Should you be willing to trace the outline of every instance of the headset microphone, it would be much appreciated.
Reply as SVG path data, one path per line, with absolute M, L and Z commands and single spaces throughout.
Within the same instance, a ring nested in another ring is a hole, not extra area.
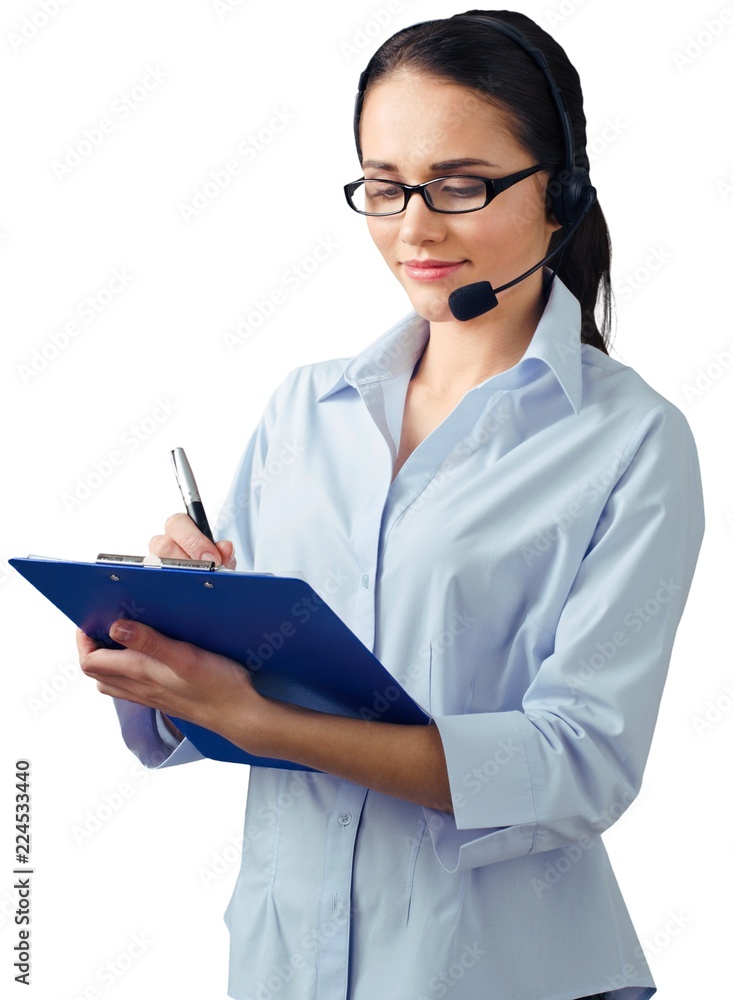
M 584 206 L 581 213 L 569 227 L 562 239 L 553 250 L 538 263 L 518 277 L 495 289 L 489 281 L 481 281 L 461 286 L 453 291 L 448 298 L 448 305 L 455 319 L 462 321 L 469 321 L 489 311 L 498 305 L 497 294 L 519 283 L 537 270 L 564 248 L 595 201 L 595 188 L 589 188 Z

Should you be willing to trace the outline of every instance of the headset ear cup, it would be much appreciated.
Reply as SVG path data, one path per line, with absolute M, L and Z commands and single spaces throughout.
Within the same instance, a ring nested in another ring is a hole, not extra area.
M 548 200 L 549 206 L 556 220 L 564 227 L 570 226 L 589 210 L 596 198 L 596 191 L 590 181 L 589 172 L 583 167 L 575 166 L 571 172 L 564 170 L 552 177 L 548 183 Z

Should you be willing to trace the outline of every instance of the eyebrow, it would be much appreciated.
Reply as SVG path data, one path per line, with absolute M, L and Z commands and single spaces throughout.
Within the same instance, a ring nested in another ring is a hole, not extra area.
M 471 158 L 458 158 L 433 163 L 428 167 L 432 171 L 443 171 L 461 167 L 472 166 L 479 166 L 496 167 L 497 165 L 483 159 Z M 393 172 L 399 172 L 396 165 L 388 162 L 370 159 L 363 161 L 362 166 L 364 168 L 378 169 Z

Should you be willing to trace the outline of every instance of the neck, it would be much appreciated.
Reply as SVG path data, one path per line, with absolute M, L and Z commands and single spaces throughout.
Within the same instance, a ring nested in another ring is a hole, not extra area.
M 546 302 L 543 293 L 540 273 L 539 280 L 531 285 L 527 281 L 499 295 L 499 305 L 488 313 L 466 322 L 452 320 L 441 322 L 431 321 L 429 338 L 424 351 L 413 370 L 412 381 L 433 398 L 447 399 L 461 397 L 470 389 L 494 375 L 513 367 L 522 357 L 533 336 L 544 310 Z

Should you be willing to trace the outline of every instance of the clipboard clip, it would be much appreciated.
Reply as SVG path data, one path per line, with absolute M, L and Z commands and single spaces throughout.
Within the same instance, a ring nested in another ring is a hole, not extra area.
M 179 558 L 162 558 L 152 554 L 141 556 L 117 554 L 99 553 L 96 559 L 96 563 L 115 565 L 140 565 L 152 568 L 177 568 L 195 570 L 213 571 L 217 570 L 217 564 L 212 561 L 207 561 Z

